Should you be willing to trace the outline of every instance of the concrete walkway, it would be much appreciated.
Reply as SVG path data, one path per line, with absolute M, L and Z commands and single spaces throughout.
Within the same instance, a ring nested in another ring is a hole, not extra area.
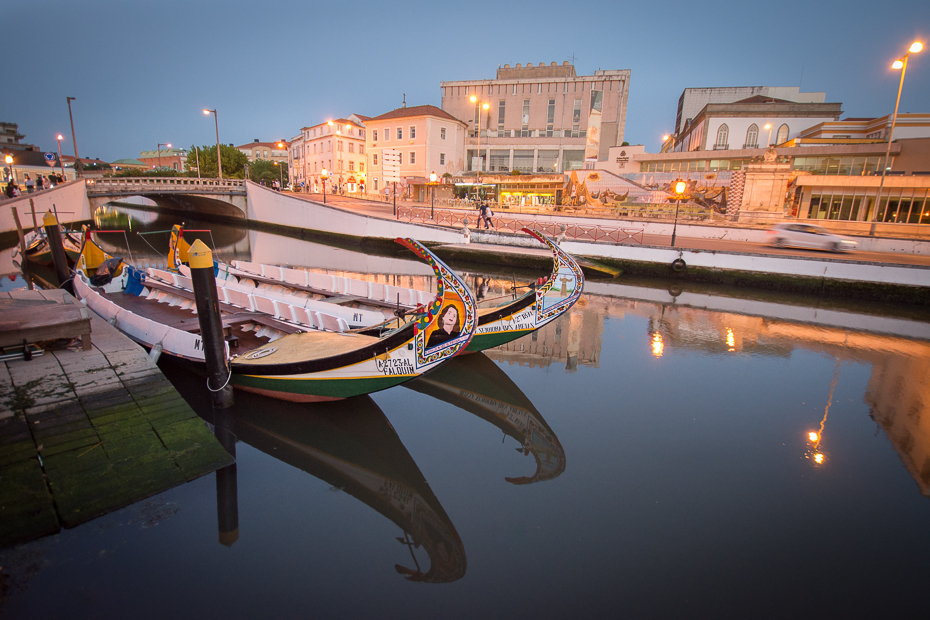
M 48 351 L 30 360 L 0 361 L 0 548 L 56 532 L 62 527 L 71 527 L 198 477 L 234 462 L 141 347 L 91 312 L 92 351 L 80 351 L 80 346 Z M 64 291 L 22 291 L 0 294 L 27 303 L 78 303 Z

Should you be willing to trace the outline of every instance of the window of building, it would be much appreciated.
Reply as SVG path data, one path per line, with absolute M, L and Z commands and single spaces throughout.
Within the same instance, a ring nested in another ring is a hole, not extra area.
M 354 146 L 355 146 L 353 142 L 349 142 L 348 145 L 348 152 L 350 153 L 354 153 Z
M 339 140 L 338 142 L 337 140 L 337 151 L 342 152 L 344 149 L 343 145 L 343 141 Z
M 787 124 L 782 124 L 779 128 L 777 133 L 776 140 L 775 144 L 781 144 L 787 141 L 789 133 L 789 128 Z
M 327 143 L 327 152 L 331 152 L 332 150 L 332 140 L 327 140 L 326 145 Z
M 582 100 L 579 98 L 575 98 L 574 102 L 572 120 L 572 130 L 576 131 L 580 130 L 581 112 L 581 104 Z
M 348 165 L 348 170 L 350 171 L 354 171 L 354 162 L 353 160 L 349 160 Z
M 359 162 L 359 170 L 360 172 L 364 172 L 365 170 L 365 166 L 364 162 Z
M 411 139 L 411 140 L 415 139 L 416 131 L 416 127 L 414 126 L 410 126 L 409 129 L 409 139 Z
M 513 84 L 512 90 L 512 94 L 517 94 L 517 84 Z
M 542 83 L 538 83 L 537 86 L 537 94 L 541 94 L 542 90 Z
M 344 169 L 344 163 L 342 159 L 338 159 L 337 162 L 337 168 L 340 172 L 341 171 Z
M 445 153 L 440 153 L 440 157 L 439 161 L 440 165 L 445 165 Z
M 722 124 L 718 129 L 717 134 L 717 139 L 714 148 L 717 149 L 728 149 L 728 127 L 726 124 Z
M 503 131 L 505 120 L 505 99 L 499 100 L 498 113 L 498 129 Z
M 315 142 L 313 145 L 313 153 L 315 154 L 317 151 L 317 146 Z
M 748 128 L 746 136 L 746 141 L 743 148 L 758 148 L 758 126 L 754 123 Z
M 374 190 L 377 191 L 379 190 L 379 179 L 380 178 L 376 177 L 374 179 Z
M 402 140 L 403 138 L 403 132 L 402 127 L 397 127 L 396 130 L 396 136 L 397 140 Z
M 443 140 L 447 139 L 446 138 L 446 129 L 447 128 L 444 127 L 440 128 L 440 138 Z
M 528 129 L 529 120 L 530 104 L 530 99 L 524 99 L 523 101 L 521 121 L 521 129 L 525 131 Z
M 416 156 L 415 151 L 411 151 L 409 154 L 409 163 L 411 164 L 415 164 L 416 162 Z
M 363 144 L 359 144 L 358 146 L 358 150 L 359 154 L 365 154 L 365 145 Z
M 373 130 L 373 141 L 377 142 L 378 140 L 378 130 Z
M 373 154 L 373 159 L 372 164 L 376 166 L 378 165 L 378 154 Z

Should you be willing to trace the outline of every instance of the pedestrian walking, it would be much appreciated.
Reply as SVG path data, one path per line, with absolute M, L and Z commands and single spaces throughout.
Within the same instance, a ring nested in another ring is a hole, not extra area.
M 35 184 L 27 173 L 25 176 L 25 184 L 27 192 L 30 194 L 34 192 Z
M 485 224 L 485 229 L 494 228 L 496 229 L 491 219 L 493 214 L 487 202 L 482 202 L 480 207 L 479 216 L 479 229 L 480 227 L 480 220 L 483 219 Z

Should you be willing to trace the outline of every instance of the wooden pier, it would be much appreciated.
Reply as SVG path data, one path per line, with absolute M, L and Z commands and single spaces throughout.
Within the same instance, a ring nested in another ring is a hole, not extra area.
M 37 538 L 87 521 L 231 464 L 233 460 L 141 347 L 91 312 L 90 350 L 84 351 L 79 339 L 66 348 L 46 351 L 30 360 L 19 359 L 0 363 L 0 548 Z M 0 292 L 0 309 L 33 304 L 45 313 L 53 303 L 84 308 L 63 290 L 31 291 Z

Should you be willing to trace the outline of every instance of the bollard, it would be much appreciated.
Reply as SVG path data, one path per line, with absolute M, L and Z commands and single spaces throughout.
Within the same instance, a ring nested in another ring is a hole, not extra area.
M 50 250 L 54 268 L 59 284 L 59 288 L 62 288 L 73 295 L 73 290 L 71 282 L 71 272 L 67 262 L 67 257 L 63 245 L 59 224 L 57 219 L 51 212 L 47 212 L 43 218 L 43 222 Z
M 212 252 L 199 238 L 189 249 L 189 264 L 199 322 L 207 372 L 207 386 L 211 393 L 211 398 L 214 408 L 222 409 L 232 406 L 234 401 L 232 387 L 229 383 L 230 374 L 223 335 L 223 330 L 216 285 Z

